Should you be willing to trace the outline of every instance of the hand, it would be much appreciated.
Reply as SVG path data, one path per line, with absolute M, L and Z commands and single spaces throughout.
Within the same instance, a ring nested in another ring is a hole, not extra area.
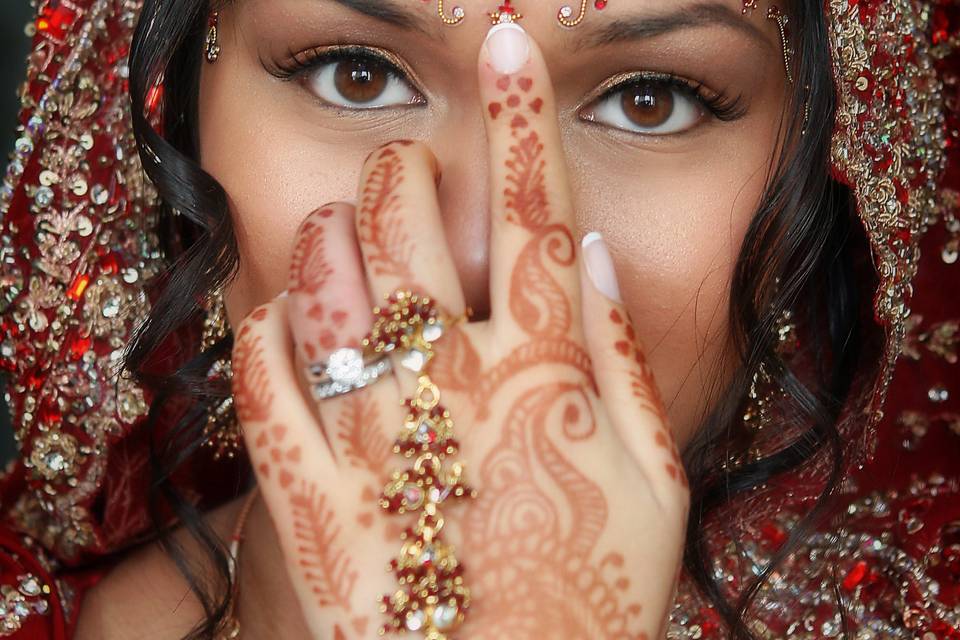
M 685 477 L 652 376 L 625 310 L 602 241 L 580 252 L 551 85 L 539 48 L 529 39 L 529 60 L 514 74 L 497 73 L 497 42 L 482 49 L 479 72 L 490 150 L 491 212 L 490 319 L 447 327 L 428 370 L 454 420 L 461 451 L 453 460 L 466 461 L 466 483 L 478 490 L 476 498 L 441 502 L 444 539 L 453 544 L 472 597 L 465 623 L 452 636 L 471 639 L 608 638 L 662 638 L 681 559 L 688 497 Z M 318 638 L 372 638 L 387 616 L 378 617 L 376 601 L 398 589 L 394 576 L 384 569 L 400 548 L 400 531 L 416 522 L 417 514 L 387 515 L 376 502 L 392 470 L 407 468 L 411 462 L 390 450 L 407 413 L 400 403 L 417 389 L 417 376 L 394 362 L 394 373 L 364 389 L 314 404 L 303 377 L 304 363 L 323 362 L 334 348 L 358 344 L 372 325 L 371 308 L 399 288 L 430 296 L 451 318 L 466 314 L 464 295 L 445 239 L 437 196 L 438 166 L 422 143 L 394 142 L 374 152 L 364 165 L 357 207 L 339 202 L 312 213 L 301 227 L 294 252 L 289 294 L 257 308 L 238 328 L 233 359 L 235 404 L 261 488 L 279 535 L 290 576 L 311 631 Z M 583 255 L 604 292 L 590 279 Z

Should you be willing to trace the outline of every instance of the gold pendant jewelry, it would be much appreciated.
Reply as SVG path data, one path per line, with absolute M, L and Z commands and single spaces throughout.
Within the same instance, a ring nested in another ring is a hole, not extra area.
M 421 633 L 428 640 L 447 640 L 448 634 L 462 624 L 470 604 L 470 591 L 464 581 L 464 569 L 455 555 L 454 548 L 443 540 L 442 532 L 445 521 L 441 509 L 448 502 L 476 496 L 476 492 L 464 482 L 464 465 L 460 462 L 448 462 L 459 451 L 459 444 L 453 436 L 454 422 L 449 412 L 441 403 L 441 391 L 424 371 L 433 356 L 433 344 L 444 332 L 444 324 L 430 299 L 401 291 L 389 297 L 385 306 L 373 310 L 377 319 L 370 335 L 363 342 L 364 348 L 375 353 L 397 351 L 402 353 L 402 365 L 420 374 L 416 393 L 404 402 L 407 412 L 402 429 L 395 442 L 393 451 L 413 463 L 394 472 L 381 493 L 380 507 L 392 514 L 419 513 L 416 523 L 402 534 L 402 546 L 398 556 L 391 561 L 389 569 L 397 578 L 399 588 L 381 598 L 381 611 L 389 617 L 381 629 L 381 633 L 413 631 Z
M 208 19 L 208 28 L 205 40 L 205 57 L 207 62 L 212 64 L 218 60 L 221 50 L 219 43 L 219 12 L 216 11 L 211 13 Z

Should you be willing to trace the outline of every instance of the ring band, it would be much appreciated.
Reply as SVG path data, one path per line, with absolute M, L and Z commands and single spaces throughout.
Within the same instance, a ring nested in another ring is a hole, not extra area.
M 362 350 L 353 348 L 342 348 L 332 352 L 325 363 L 311 364 L 308 369 L 313 395 L 318 400 L 324 400 L 349 393 L 367 386 L 392 370 L 391 359 L 385 353 L 365 363 Z

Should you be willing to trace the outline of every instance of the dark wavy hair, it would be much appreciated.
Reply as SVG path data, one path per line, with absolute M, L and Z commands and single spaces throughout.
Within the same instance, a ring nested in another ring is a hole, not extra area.
M 686 569 L 729 626 L 731 638 L 753 638 L 746 622 L 750 604 L 774 567 L 803 543 L 839 486 L 848 453 L 839 427 L 841 411 L 851 398 L 851 382 L 861 371 L 862 309 L 855 284 L 854 257 L 865 250 L 849 192 L 829 177 L 829 146 L 836 105 L 825 18 L 820 0 L 796 0 L 790 12 L 795 81 L 789 85 L 781 129 L 781 150 L 771 163 L 767 190 L 743 242 L 731 287 L 729 323 L 740 360 L 736 371 L 707 416 L 684 456 L 691 482 L 691 506 L 685 557 Z M 190 406 L 173 431 L 164 435 L 153 451 L 154 490 L 151 496 L 160 538 L 190 584 L 206 615 L 187 638 L 211 638 L 227 609 L 231 595 L 225 545 L 203 521 L 201 511 L 175 488 L 174 474 L 201 446 L 206 409 L 230 390 L 210 387 L 205 376 L 212 363 L 232 348 L 229 336 L 204 353 L 191 354 L 170 373 L 158 376 L 155 366 L 170 338 L 198 320 L 198 303 L 230 281 L 238 266 L 237 245 L 223 187 L 201 168 L 198 153 L 198 94 L 208 0 L 145 0 L 130 52 L 130 84 L 134 129 L 145 171 L 161 194 L 161 235 L 170 269 L 156 288 L 152 313 L 128 348 L 126 367 L 159 394 L 155 407 L 166 398 L 188 398 Z M 818 458 L 826 457 L 830 473 L 816 506 L 797 524 L 768 567 L 732 602 L 714 576 L 703 523 L 736 498 Z M 754 445 L 754 433 L 743 425 L 744 406 L 754 375 L 762 367 L 784 394 L 777 413 L 799 428 L 775 451 L 755 460 L 746 456 Z M 777 352 L 776 323 L 788 309 L 804 332 L 804 374 Z M 165 527 L 170 512 L 200 542 L 209 563 L 191 563 Z M 145 117 L 149 93 L 161 78 L 165 79 L 160 132 Z

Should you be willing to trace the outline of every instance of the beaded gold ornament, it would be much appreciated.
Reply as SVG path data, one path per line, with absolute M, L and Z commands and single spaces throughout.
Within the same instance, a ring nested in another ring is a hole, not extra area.
M 464 581 L 464 567 L 441 535 L 445 521 L 440 506 L 450 501 L 476 497 L 476 491 L 464 483 L 464 466 L 461 461 L 448 464 L 448 459 L 458 453 L 459 445 L 453 436 L 454 422 L 449 412 L 441 403 L 440 390 L 425 371 L 434 354 L 432 345 L 444 333 L 444 323 L 431 299 L 406 291 L 398 291 L 387 298 L 386 304 L 374 309 L 375 325 L 362 344 L 367 356 L 397 352 L 404 366 L 420 374 L 416 393 L 404 402 L 407 413 L 392 451 L 413 462 L 392 474 L 380 497 L 380 507 L 392 514 L 419 513 L 416 523 L 403 532 L 401 550 L 389 565 L 399 584 L 395 592 L 382 596 L 380 608 L 389 617 L 380 630 L 381 634 L 411 631 L 422 633 L 427 640 L 447 640 L 449 633 L 460 626 L 470 605 L 470 591 Z
M 558 22 L 565 27 L 577 27 L 585 18 L 590 0 L 580 0 L 579 9 L 575 12 L 574 8 L 570 5 L 565 5 L 560 8 L 557 15 Z M 602 10 L 606 8 L 609 0 L 592 0 L 594 8 L 598 10 Z
M 438 16 L 445 25 L 450 26 L 455 26 L 460 24 L 465 18 L 465 11 L 462 6 L 457 5 L 452 7 L 450 14 L 448 15 L 445 8 L 445 4 L 444 0 L 437 0 L 437 12 Z M 426 2 L 430 0 L 423 0 Z
M 491 23 L 496 24 L 513 23 L 522 19 L 523 15 L 518 12 L 512 4 L 511 0 L 506 0 L 501 4 L 499 5 L 496 11 L 490 13 Z

